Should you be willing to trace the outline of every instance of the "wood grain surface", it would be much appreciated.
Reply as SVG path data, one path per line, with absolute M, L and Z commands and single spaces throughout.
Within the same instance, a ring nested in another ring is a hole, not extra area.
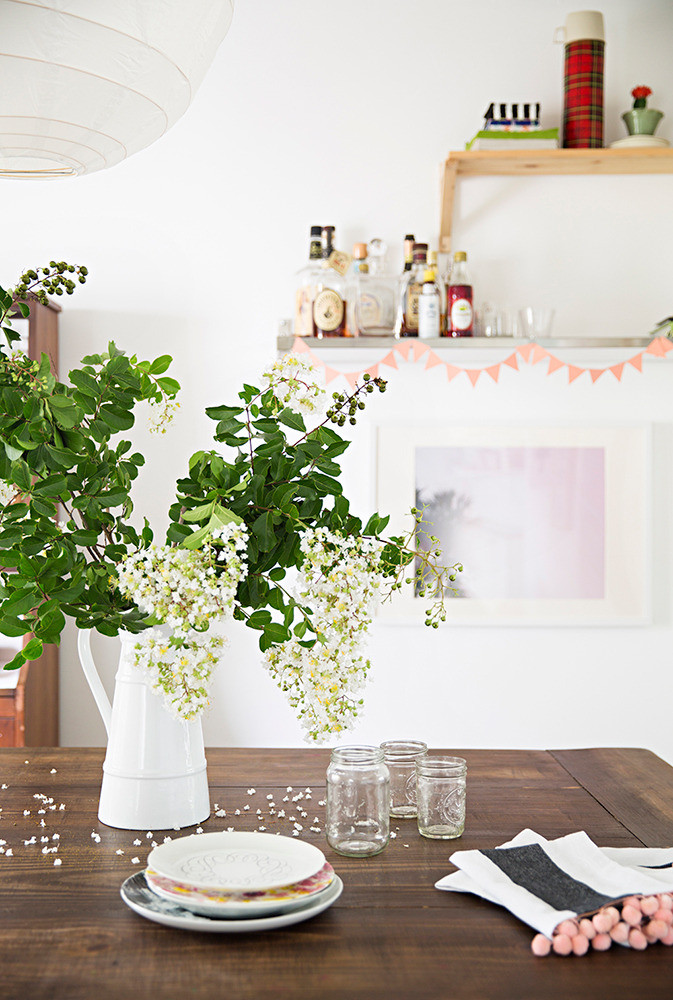
M 365 860 L 344 859 L 329 849 L 324 838 L 326 750 L 214 749 L 207 752 L 212 803 L 226 810 L 227 817 L 210 816 L 203 831 L 259 828 L 290 835 L 294 822 L 302 822 L 301 838 L 319 845 L 344 881 L 344 894 L 329 910 L 304 924 L 260 934 L 212 935 L 175 930 L 146 921 L 128 909 L 118 895 L 122 880 L 143 867 L 152 841 L 162 842 L 165 832 L 110 830 L 96 816 L 103 752 L 96 749 L 2 749 L 0 755 L 0 838 L 6 842 L 0 858 L 0 993 L 1 1000 L 105 1000 L 161 996 L 167 1000 L 190 998 L 325 1000 L 501 1000 L 593 1000 L 613 994 L 668 1000 L 673 996 L 673 950 L 658 944 L 643 953 L 618 948 L 580 958 L 534 959 L 529 949 L 533 932 L 502 909 L 471 896 L 436 891 L 433 882 L 453 869 L 448 859 L 453 850 L 495 846 L 528 826 L 551 838 L 583 828 L 601 846 L 673 846 L 673 769 L 647 751 L 602 749 L 559 751 L 451 750 L 468 761 L 467 823 L 463 838 L 449 843 L 421 839 L 412 820 L 393 821 L 397 836 L 380 856 Z M 283 818 L 269 816 L 269 794 L 286 813 Z M 309 818 L 300 817 L 292 797 L 300 792 L 313 796 L 299 801 Z M 58 844 L 58 853 L 43 854 L 41 849 Z M 317 816 L 321 833 L 309 831 Z

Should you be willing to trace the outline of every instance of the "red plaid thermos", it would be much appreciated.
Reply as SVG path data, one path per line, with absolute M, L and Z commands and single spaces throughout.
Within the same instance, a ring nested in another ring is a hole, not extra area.
M 605 38 L 603 16 L 599 11 L 581 11 L 567 14 L 565 28 L 558 29 L 556 39 L 565 41 L 563 132 L 562 146 L 566 148 L 603 148 L 604 99 L 603 94 Z M 563 32 L 562 39 L 557 36 Z

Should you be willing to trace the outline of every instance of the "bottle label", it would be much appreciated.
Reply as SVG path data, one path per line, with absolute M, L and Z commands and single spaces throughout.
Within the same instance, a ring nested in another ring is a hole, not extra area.
M 357 302 L 357 314 L 360 328 L 364 330 L 371 327 L 378 327 L 382 322 L 383 307 L 380 298 L 372 292 L 361 292 Z
M 470 329 L 473 322 L 473 316 L 472 303 L 467 299 L 461 298 L 454 301 L 451 306 L 450 318 L 451 322 L 451 328 L 454 330 L 464 331 Z
M 423 339 L 428 339 L 439 338 L 440 334 L 440 320 L 439 299 L 438 295 L 421 295 L 419 302 L 419 337 Z
M 408 330 L 418 331 L 419 319 L 419 300 L 422 290 L 422 283 L 413 282 L 408 285 L 406 296 L 405 325 Z
M 341 326 L 344 316 L 344 303 L 338 293 L 332 289 L 327 288 L 318 293 L 313 304 L 313 317 L 316 327 L 320 330 L 327 332 L 333 332 Z
M 296 293 L 294 331 L 296 336 L 311 337 L 313 332 L 313 300 L 315 292 L 314 286 L 307 285 L 298 289 Z
M 354 259 L 351 255 L 337 250 L 333 250 L 328 259 L 329 266 L 342 276 L 345 276 L 349 270 Z

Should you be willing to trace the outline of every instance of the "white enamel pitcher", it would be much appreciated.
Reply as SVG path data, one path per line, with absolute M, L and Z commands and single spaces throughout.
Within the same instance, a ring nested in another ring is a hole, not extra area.
M 200 719 L 189 722 L 171 716 L 151 688 L 142 670 L 135 666 L 133 646 L 139 637 L 125 632 L 120 633 L 121 652 L 112 707 L 105 691 L 91 654 L 89 630 L 79 630 L 78 649 L 81 664 L 107 731 L 108 743 L 104 764 L 98 816 L 101 822 L 110 827 L 133 830 L 176 829 L 202 822 L 210 816 L 210 802 L 202 730 Z

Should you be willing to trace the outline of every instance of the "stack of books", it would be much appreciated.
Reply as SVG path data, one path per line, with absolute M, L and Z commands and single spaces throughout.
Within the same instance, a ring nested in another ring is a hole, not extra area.
M 532 116 L 529 111 L 533 106 L 528 104 L 523 105 L 525 116 L 520 118 L 518 114 L 519 104 L 511 105 L 511 115 L 507 117 L 507 105 L 499 104 L 499 117 L 495 113 L 495 105 L 491 104 L 485 115 L 484 127 L 465 145 L 467 150 L 529 149 L 556 149 L 559 145 L 559 128 L 540 129 L 539 104 L 534 105 L 535 111 Z

